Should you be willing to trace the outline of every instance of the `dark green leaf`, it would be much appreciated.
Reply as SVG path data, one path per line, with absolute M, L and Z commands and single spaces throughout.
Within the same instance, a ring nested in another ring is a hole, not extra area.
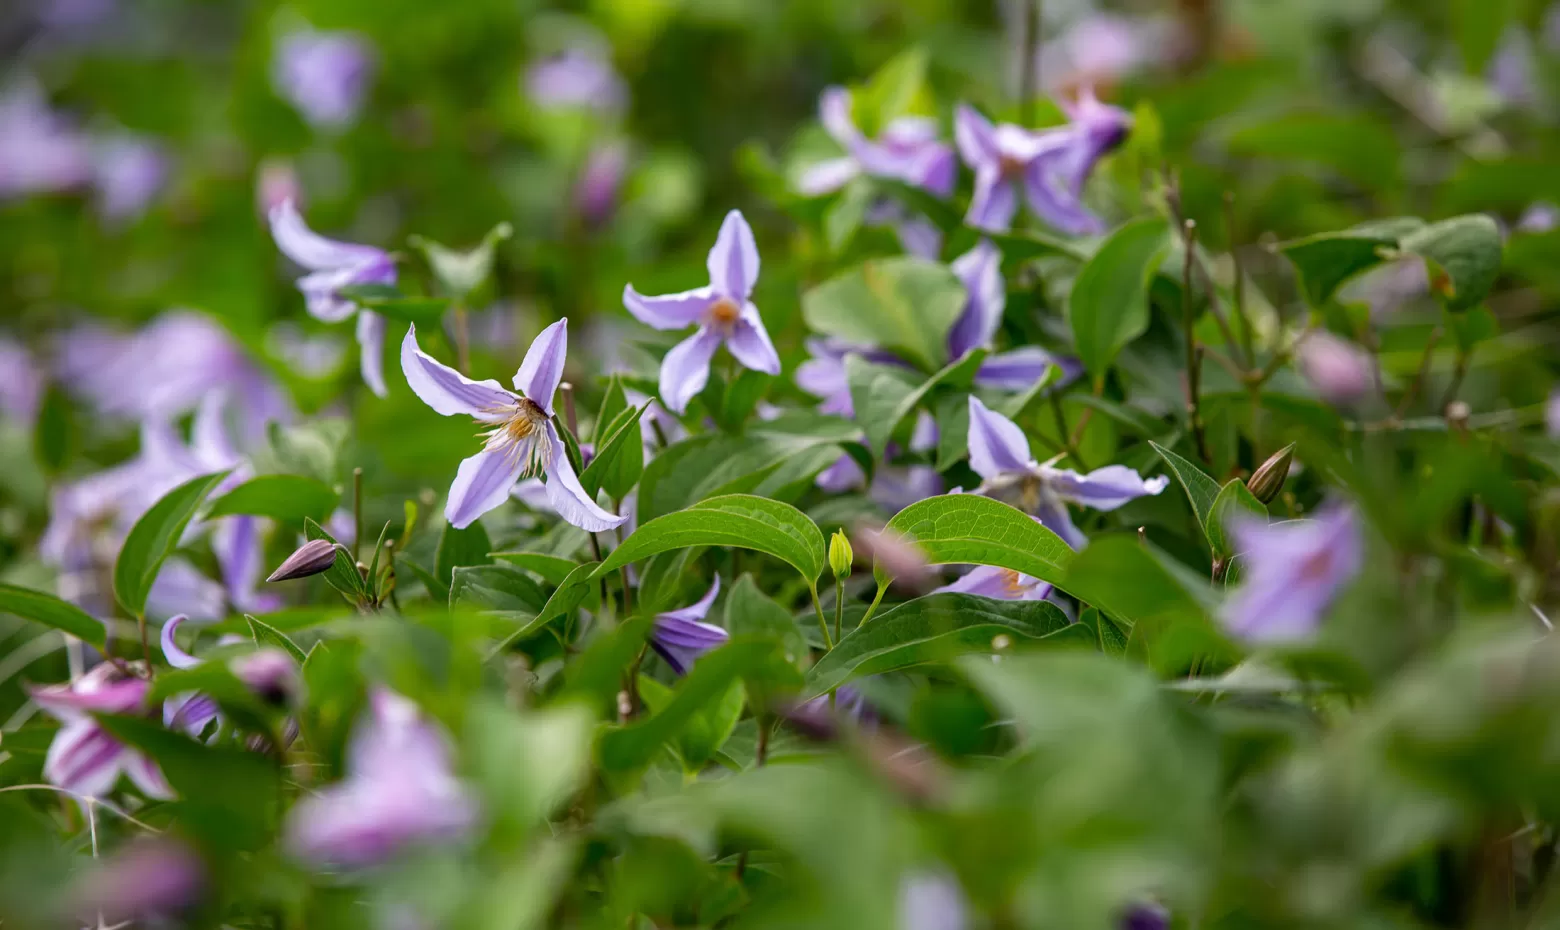
M 597 444 L 594 458 L 579 476 L 582 486 L 593 499 L 598 490 L 605 488 L 609 496 L 615 500 L 621 500 L 639 479 L 644 467 L 642 438 L 639 426 L 640 420 L 649 404 L 641 407 L 624 409 L 607 428 L 606 440 Z
M 1216 558 L 1229 558 L 1235 554 L 1235 545 L 1228 535 L 1228 521 L 1233 514 L 1241 511 L 1267 518 L 1267 509 L 1248 489 L 1243 480 L 1236 478 L 1225 484 L 1213 502 L 1205 529 L 1209 544 Z
M 783 657 L 795 663 L 805 661 L 809 654 L 806 640 L 793 615 L 781 605 L 760 591 L 750 575 L 744 573 L 727 593 L 725 603 L 726 629 L 734 636 L 744 636 L 750 638 L 767 638 L 779 644 Z
M 504 561 L 536 574 L 548 583 L 555 585 L 561 584 L 578 563 L 573 560 L 547 554 L 534 552 L 497 552 L 491 554 L 493 558 Z
M 245 613 L 244 617 L 250 629 L 252 638 L 257 645 L 280 647 L 301 664 L 307 658 L 306 654 L 293 640 L 280 630 L 266 622 L 251 615 Z
M 57 629 L 101 650 L 105 647 L 105 628 L 104 624 L 73 605 L 49 594 L 8 584 L 0 584 L 0 611 Z
M 1220 493 L 1220 488 L 1216 481 L 1196 465 L 1151 440 L 1148 444 L 1158 453 L 1187 494 L 1199 526 L 1207 535 L 1209 524 L 1209 516 Z
M 531 635 L 554 619 L 564 616 L 578 607 L 589 594 L 599 563 L 590 562 L 576 566 L 558 586 L 536 615 L 494 647 L 491 654 L 499 654 L 510 645 Z
M 259 476 L 242 484 L 215 500 L 208 516 L 248 515 L 267 517 L 285 522 L 300 522 L 306 518 L 322 521 L 332 513 L 338 504 L 339 496 L 335 490 L 317 480 L 303 476 L 278 474 Z
M 125 539 L 114 568 L 114 590 L 119 603 L 131 616 L 140 617 L 144 612 L 147 598 L 163 562 L 178 544 L 184 531 L 209 494 L 226 478 L 228 471 L 223 471 L 191 479 L 170 491 L 140 517 Z
M 870 446 L 880 455 L 900 423 L 919 406 L 932 390 L 943 385 L 959 388 L 968 388 L 986 355 L 984 349 L 974 349 L 925 379 L 901 367 L 874 363 L 852 353 L 845 358 L 845 368 L 857 421 L 862 423 Z
M 463 529 L 457 529 L 447 523 L 443 528 L 435 560 L 435 576 L 446 585 L 452 585 L 454 570 L 458 567 L 490 564 L 492 559 L 489 554 L 493 547 L 486 531 L 480 522 L 475 522 Z
M 451 606 L 462 603 L 493 610 L 534 614 L 541 610 L 548 599 L 536 582 L 522 572 L 505 566 L 487 565 L 457 566 L 453 572 L 449 598 Z

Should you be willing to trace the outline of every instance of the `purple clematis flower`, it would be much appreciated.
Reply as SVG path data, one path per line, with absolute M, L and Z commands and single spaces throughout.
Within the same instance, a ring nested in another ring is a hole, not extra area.
M 1253 642 L 1289 642 L 1303 639 L 1315 633 L 1325 612 L 1341 588 L 1360 572 L 1364 546 L 1356 513 L 1350 505 L 1336 503 L 1325 507 L 1310 519 L 1272 524 L 1242 517 L 1230 520 L 1242 566 L 1242 583 L 1223 605 L 1222 621 L 1234 636 Z
M 310 230 L 289 199 L 272 210 L 269 217 L 273 237 L 279 249 L 293 261 L 312 272 L 296 281 L 310 315 L 326 323 L 341 322 L 357 313 L 357 339 L 361 348 L 361 370 L 364 381 L 377 396 L 388 396 L 383 374 L 383 344 L 386 324 L 382 316 L 362 308 L 339 293 L 341 288 L 354 285 L 393 284 L 397 278 L 394 262 L 387 252 L 372 246 L 341 242 L 323 237 Z
M 211 722 L 218 719 L 220 715 L 216 701 L 207 695 L 196 693 L 175 695 L 165 700 L 163 706 L 164 725 L 170 729 L 180 730 L 198 739 Z M 173 669 L 187 669 L 200 665 L 200 660 L 177 645 L 176 634 L 179 628 L 188 618 L 183 614 L 171 618 L 164 623 L 160 636 L 160 646 L 165 659 Z
M 505 501 L 518 479 L 545 474 L 547 495 L 554 510 L 566 521 L 591 533 L 617 527 L 625 521 L 600 507 L 584 490 L 570 463 L 563 443 L 552 422 L 553 400 L 563 373 L 567 348 L 567 319 L 543 329 L 529 349 L 512 382 L 519 393 L 509 392 L 493 380 L 473 381 L 430 357 L 417 346 L 415 327 L 410 328 L 402 344 L 402 367 L 410 387 L 428 405 L 443 416 L 466 414 L 491 427 L 482 451 L 462 461 L 446 502 L 445 517 L 455 528 L 464 528 Z
M 89 182 L 92 175 L 91 148 L 87 138 L 51 109 L 40 87 L 31 79 L 22 79 L 0 92 L 0 199 L 68 190 Z
M 443 732 L 423 719 L 415 704 L 388 689 L 378 688 L 370 694 L 370 715 L 358 722 L 347 750 L 345 779 L 294 805 L 286 826 L 286 843 L 292 856 L 317 867 L 361 868 L 384 862 L 410 847 L 424 843 L 457 841 L 469 833 L 477 820 L 477 808 L 467 789 L 452 773 L 450 746 Z
M 707 384 L 710 362 L 717 348 L 724 343 L 735 358 L 747 368 L 773 375 L 780 373 L 780 361 L 757 309 L 750 299 L 759 274 L 760 260 L 752 230 L 739 210 L 729 211 L 706 261 L 711 284 L 682 293 L 653 297 L 641 296 L 630 284 L 625 286 L 623 301 L 629 312 L 646 325 L 666 331 L 698 324 L 698 332 L 669 350 L 661 367 L 659 392 L 666 407 L 677 414 L 684 413 L 690 400 Z
M 115 665 L 103 663 L 72 683 L 34 689 L 29 693 L 39 707 L 63 723 L 46 754 L 43 776 L 52 784 L 83 797 L 100 797 L 112 790 L 122 772 L 149 798 L 166 799 L 174 796 L 171 788 L 155 763 L 141 753 L 118 742 L 91 715 L 95 713 L 120 714 L 144 714 L 149 681 L 124 676 Z
M 1138 497 L 1160 494 L 1168 484 L 1168 476 L 1145 479 L 1132 469 L 1119 465 L 1109 465 L 1084 475 L 1038 463 L 1031 456 L 1025 435 L 1013 421 L 987 408 L 975 395 L 969 398 L 968 444 L 971 468 L 984 480 L 976 492 L 1009 503 L 1030 514 L 1076 550 L 1088 542 L 1072 523 L 1065 503 L 1071 502 L 1101 511 L 1113 510 Z
M 526 93 L 537 106 L 546 109 L 585 108 L 609 114 L 621 111 L 627 103 L 627 90 L 607 56 L 607 51 L 597 43 L 582 43 L 540 61 L 529 68 L 525 76 Z
M 44 392 L 44 375 L 25 345 L 0 335 L 0 415 L 19 426 L 30 427 L 35 420 Z
M 327 32 L 304 28 L 286 35 L 278 45 L 273 65 L 272 81 L 277 92 L 291 103 L 315 129 L 333 130 L 343 128 L 355 120 L 365 99 L 374 66 L 371 48 L 365 39 L 353 32 Z
M 168 161 L 162 146 L 146 138 L 127 133 L 120 133 L 99 139 L 94 143 L 92 155 L 94 184 L 98 197 L 98 209 L 103 218 L 110 221 L 126 220 L 142 214 L 163 187 L 168 177 Z
M 900 910 L 898 926 L 901 930 L 965 930 L 969 925 L 968 906 L 963 891 L 955 877 L 943 871 L 918 871 L 906 875 L 900 885 Z
M 971 250 L 953 261 L 950 267 L 964 285 L 968 296 L 964 310 L 949 332 L 947 344 L 950 358 L 958 359 L 975 348 L 991 349 L 1005 310 L 1006 287 L 1001 272 L 1001 251 L 984 238 Z M 1059 368 L 1062 376 L 1056 386 L 1063 386 L 1082 373 L 1082 365 L 1073 359 L 1053 356 L 1038 346 L 1025 346 L 1005 352 L 989 355 L 982 363 L 975 377 L 976 386 L 990 389 L 1020 391 L 1029 389 L 1053 365 Z
M 279 649 L 263 648 L 234 659 L 232 665 L 234 673 L 257 697 L 269 704 L 280 705 L 290 703 L 299 692 L 298 669 L 291 657 Z M 181 730 L 198 739 L 210 723 L 220 717 L 218 705 L 210 696 L 199 693 L 187 693 L 168 698 L 163 705 L 163 724 L 171 729 Z M 180 614 L 165 622 L 160 635 L 160 646 L 166 661 L 175 669 L 193 668 L 204 661 L 179 647 L 176 637 L 179 627 L 190 618 Z M 242 637 L 226 636 L 219 639 L 219 645 L 245 642 Z
M 971 594 L 1001 600 L 1025 601 L 1046 599 L 1052 593 L 1052 585 L 1010 569 L 981 565 L 975 567 L 953 582 L 936 588 L 933 593 L 953 592 Z
M 627 145 L 619 141 L 614 141 L 594 149 L 587 158 L 575 186 L 574 193 L 575 208 L 586 224 L 592 227 L 599 227 L 610 219 L 618 204 L 618 197 L 628 168 L 629 152 Z
M 74 888 L 73 905 L 83 921 L 92 925 L 101 925 L 100 921 L 147 922 L 152 925 L 159 925 L 198 903 L 206 887 L 207 873 L 201 858 L 185 843 L 164 836 L 134 840 L 103 862 Z
M 1346 406 L 1360 401 L 1370 393 L 1373 384 L 1371 358 L 1368 352 L 1353 343 L 1338 337 L 1324 330 L 1313 330 L 1303 338 L 1296 350 L 1296 360 L 1302 375 L 1323 399 L 1335 405 Z
M 972 226 L 993 231 L 1007 231 L 1017 210 L 1020 186 L 1036 216 L 1060 230 L 1075 236 L 1102 232 L 1103 223 L 1082 205 L 1083 186 L 1098 159 L 1121 142 L 1131 125 L 1130 116 L 1120 109 L 1101 103 L 1088 91 L 1076 103 L 1063 105 L 1072 121 L 1067 126 L 1035 131 L 1008 124 L 994 125 L 975 110 L 961 103 L 955 114 L 956 143 L 964 160 L 975 172 L 975 193 L 966 219 Z
M 650 644 L 677 675 L 684 675 L 701 655 L 726 643 L 729 639 L 729 633 L 721 627 L 703 622 L 720 591 L 720 578 L 716 576 L 706 594 L 698 601 L 687 607 L 659 614 L 651 634 Z

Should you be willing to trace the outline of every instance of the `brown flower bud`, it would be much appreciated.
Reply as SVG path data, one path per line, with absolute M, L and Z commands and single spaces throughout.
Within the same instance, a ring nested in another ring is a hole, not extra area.
M 1249 490 L 1262 504 L 1267 504 L 1277 497 L 1284 485 L 1294 458 L 1294 444 L 1291 443 L 1268 458 L 1251 476 L 1246 482 Z
M 321 573 L 330 568 L 334 562 L 338 545 L 324 538 L 307 542 L 286 559 L 267 579 L 268 582 L 277 582 L 305 577 Z

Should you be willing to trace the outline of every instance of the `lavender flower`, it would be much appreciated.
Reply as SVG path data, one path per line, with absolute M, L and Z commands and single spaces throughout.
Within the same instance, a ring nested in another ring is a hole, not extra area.
M 614 70 L 603 49 L 594 44 L 580 44 L 538 62 L 529 68 L 525 76 L 526 93 L 537 106 L 546 109 L 586 108 L 609 114 L 621 111 L 626 104 L 627 92 L 624 83 Z
M 159 920 L 179 913 L 198 903 L 206 884 L 206 869 L 199 856 L 185 843 L 164 837 L 134 840 L 106 860 L 78 885 L 74 895 L 76 912 L 95 924 L 99 919 L 117 921 Z
M 1013 421 L 988 409 L 976 396 L 970 396 L 968 444 L 971 468 L 984 479 L 976 492 L 1011 503 L 1030 514 L 1076 550 L 1088 542 L 1072 523 L 1065 503 L 1070 502 L 1102 511 L 1114 510 L 1137 497 L 1160 494 L 1169 483 L 1166 475 L 1145 480 L 1134 470 L 1121 465 L 1108 465 L 1085 475 L 1040 464 L 1031 457 L 1025 435 Z
M 1099 233 L 1104 226 L 1082 203 L 1083 187 L 1097 160 L 1123 140 L 1130 126 L 1130 115 L 1100 102 L 1088 91 L 1076 103 L 1063 105 L 1072 121 L 1066 126 L 1036 132 L 1010 124 L 994 125 L 972 108 L 961 104 L 955 115 L 955 137 L 961 155 L 975 172 L 975 193 L 966 219 L 972 226 L 993 231 L 1007 231 L 1016 212 L 1020 187 L 1037 217 L 1064 232 L 1076 235 Z
M 943 872 L 923 871 L 907 874 L 901 883 L 899 929 L 904 930 L 962 930 L 969 926 L 968 909 L 962 889 L 955 878 Z
M 345 779 L 300 802 L 291 810 L 286 827 L 286 845 L 293 856 L 316 867 L 359 868 L 378 864 L 417 844 L 455 841 L 468 834 L 476 821 L 477 809 L 468 792 L 452 771 L 449 742 L 438 728 L 423 720 L 417 707 L 405 697 L 380 687 L 370 695 L 370 715 L 359 721 L 348 746 Z
M 394 262 L 387 252 L 372 246 L 341 242 L 320 236 L 308 228 L 289 199 L 272 210 L 269 216 L 273 237 L 279 249 L 293 261 L 312 272 L 296 281 L 305 298 L 309 314 L 326 323 L 341 322 L 357 313 L 357 339 L 361 348 L 361 369 L 363 380 L 377 396 L 388 396 L 383 374 L 384 317 L 362 308 L 339 292 L 341 288 L 354 285 L 393 284 L 397 278 Z
M 62 723 L 47 753 L 42 773 L 47 781 L 74 794 L 87 797 L 100 797 L 112 790 L 123 772 L 148 798 L 169 799 L 174 794 L 157 766 L 148 757 L 122 744 L 101 727 L 92 714 L 144 714 L 149 683 L 142 679 L 125 677 L 113 664 L 103 663 L 72 683 L 34 689 L 29 692 L 36 705 Z
M 1118 930 L 1168 930 L 1171 916 L 1168 910 L 1156 902 L 1149 902 L 1132 905 L 1121 917 L 1117 923 Z
M 518 479 L 546 474 L 546 488 L 551 505 L 565 521 L 592 532 L 618 527 L 624 520 L 601 508 L 582 487 L 570 463 L 563 443 L 552 422 L 553 400 L 564 369 L 567 346 L 567 320 L 561 320 L 544 329 L 530 347 L 513 380 L 518 395 L 490 380 L 474 381 L 432 359 L 417 347 L 415 327 L 410 328 L 402 344 L 402 367 L 410 387 L 428 405 L 443 416 L 466 414 L 491 427 L 482 451 L 462 461 L 450 490 L 444 515 L 454 527 L 463 528 L 504 502 Z
M 1545 423 L 1547 435 L 1553 438 L 1560 438 L 1560 389 L 1553 389 L 1550 394 L 1545 406 Z
M 1055 39 L 1046 43 L 1039 56 L 1040 86 L 1052 92 L 1080 86 L 1112 86 L 1137 71 L 1165 60 L 1171 41 L 1174 24 L 1168 21 L 1096 13 L 1082 17 Z
M 761 263 L 752 232 L 739 210 L 729 211 L 706 261 L 711 284 L 690 291 L 656 297 L 644 297 L 627 284 L 623 298 L 625 306 L 638 320 L 656 329 L 671 330 L 698 324 L 697 332 L 668 351 L 661 368 L 659 393 L 666 408 L 678 414 L 684 413 L 690 400 L 706 386 L 710 362 L 717 348 L 724 343 L 735 358 L 747 368 L 773 375 L 780 372 L 780 361 L 751 297 Z
M 1302 374 L 1322 398 L 1335 405 L 1348 405 L 1363 399 L 1372 389 L 1371 360 L 1369 354 L 1354 344 L 1322 330 L 1312 330 L 1300 343 L 1296 350 L 1297 362 Z
M 1234 517 L 1230 522 L 1242 568 L 1242 585 L 1226 600 L 1220 617 L 1233 636 L 1252 642 L 1286 642 L 1300 640 L 1313 634 L 1338 591 L 1360 571 L 1364 545 L 1354 508 L 1344 504 L 1334 504 L 1321 509 L 1313 518 L 1270 525 L 1256 518 Z
M 90 145 L 83 135 L 50 109 L 40 87 L 29 78 L 11 85 L 0 94 L 0 199 L 72 189 L 88 182 L 92 174 Z
M 627 170 L 629 154 L 628 147 L 622 142 L 615 141 L 596 148 L 589 155 L 576 182 L 574 194 L 575 208 L 588 226 L 597 227 L 609 220 L 617 205 L 619 193 Z
M 650 644 L 676 674 L 684 675 L 701 655 L 726 643 L 729 638 L 728 631 L 703 621 L 720 591 L 720 578 L 716 576 L 706 594 L 698 601 L 687 607 L 658 614 L 651 635 Z
M 165 184 L 168 174 L 167 157 L 159 144 L 142 137 L 127 133 L 119 133 L 96 140 L 92 153 L 94 185 L 97 191 L 99 212 L 107 221 L 118 221 L 132 218 L 144 212 Z
M 1052 585 L 1014 570 L 982 565 L 976 566 L 955 581 L 937 588 L 933 593 L 953 592 L 971 594 L 994 599 L 1017 601 L 1044 600 L 1052 593 Z
M 0 416 L 9 419 L 18 426 L 30 427 L 35 420 L 42 398 L 44 387 L 43 374 L 25 345 L 0 335 Z
M 950 358 L 959 358 L 975 348 L 991 349 L 1002 321 L 1005 308 L 1006 288 L 1001 272 L 1001 251 L 984 238 L 971 250 L 953 261 L 951 268 L 964 285 L 968 296 L 965 307 L 949 333 L 947 343 Z M 975 386 L 999 390 L 1025 391 L 1046 374 L 1049 367 L 1058 366 L 1063 376 L 1057 386 L 1070 382 L 1082 372 L 1082 366 L 1075 359 L 1055 357 L 1038 346 L 1025 346 L 1006 352 L 989 355 L 982 363 L 975 377 Z
M 273 65 L 272 80 L 277 92 L 291 103 L 315 129 L 332 130 L 343 128 L 355 120 L 364 101 L 373 70 L 372 51 L 366 40 L 353 32 L 323 32 L 304 27 L 285 36 L 278 45 Z

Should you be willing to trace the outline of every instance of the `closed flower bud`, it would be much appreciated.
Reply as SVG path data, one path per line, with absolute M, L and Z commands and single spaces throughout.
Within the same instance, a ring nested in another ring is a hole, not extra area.
M 1291 443 L 1268 458 L 1252 475 L 1247 481 L 1247 487 L 1256 498 L 1264 504 L 1268 504 L 1277 497 L 1284 485 L 1293 461 L 1295 444 Z
M 325 539 L 311 540 L 300 547 L 290 556 L 267 578 L 268 582 L 277 582 L 311 576 L 325 571 L 331 567 L 335 559 L 337 544 Z
M 843 579 L 850 574 L 854 558 L 853 549 L 843 530 L 838 530 L 831 538 L 828 553 L 829 564 L 836 578 Z

